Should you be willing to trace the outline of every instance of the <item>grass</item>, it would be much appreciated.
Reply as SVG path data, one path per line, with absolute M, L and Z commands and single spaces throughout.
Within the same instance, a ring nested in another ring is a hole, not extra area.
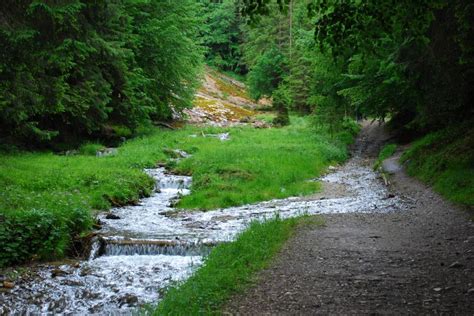
M 384 160 L 392 156 L 395 152 L 397 148 L 397 145 L 395 144 L 386 144 L 382 149 L 380 152 L 378 157 L 374 165 L 374 170 L 378 170 L 381 166 Z
M 305 223 L 322 224 L 321 219 L 312 217 L 302 217 L 283 220 L 276 218 L 263 223 L 253 222 L 247 230 L 240 234 L 234 242 L 217 246 L 206 259 L 203 266 L 199 269 L 184 283 L 168 290 L 164 298 L 155 311 L 155 315 L 183 315 L 218 314 L 223 306 L 232 295 L 241 291 L 254 281 L 257 272 L 267 267 L 272 259 L 300 224 Z
M 318 183 L 306 181 L 317 176 L 330 164 L 336 161 L 340 162 L 346 158 L 346 150 L 341 146 L 334 145 L 327 137 L 313 134 L 305 119 L 293 117 L 293 124 L 285 128 L 256 130 L 252 128 L 235 128 L 231 130 L 231 140 L 227 142 L 211 142 L 206 138 L 196 138 L 194 143 L 182 144 L 183 149 L 193 153 L 192 157 L 181 162 L 175 169 L 179 172 L 193 175 L 192 194 L 183 198 L 179 203 L 179 207 L 190 208 L 209 209 L 239 205 L 277 198 L 313 193 L 319 188 Z
M 401 160 L 406 164 L 408 173 L 431 185 L 433 189 L 451 201 L 465 205 L 474 206 L 474 131 L 472 121 L 463 125 L 449 128 L 433 133 L 427 135 L 413 144 L 402 156 Z
M 269 112 L 265 113 L 261 113 L 254 116 L 255 119 L 260 120 L 266 122 L 264 123 L 272 124 L 273 120 L 276 118 L 277 114 L 273 112 Z
M 88 144 L 82 147 L 79 155 L 67 156 L 50 153 L 16 153 L 0 155 L 0 251 L 0 266 L 19 263 L 35 259 L 49 259 L 63 256 L 74 237 L 90 229 L 95 211 L 137 202 L 140 197 L 150 194 L 154 183 L 141 169 L 155 166 L 157 162 L 166 162 L 171 149 L 182 149 L 194 155 L 178 164 L 168 163 L 177 172 L 193 175 L 192 194 L 181 200 L 179 207 L 191 209 L 208 209 L 239 205 L 271 199 L 312 193 L 318 189 L 318 183 L 306 181 L 317 176 L 330 164 L 347 158 L 344 145 L 334 142 L 324 135 L 317 135 L 309 128 L 307 119 L 292 117 L 293 124 L 285 128 L 259 130 L 248 127 L 227 129 L 189 126 L 177 131 L 155 130 L 147 136 L 128 141 L 118 149 L 117 156 L 97 157 L 93 155 L 94 149 L 100 148 L 100 144 Z M 207 134 L 229 131 L 231 140 L 224 142 L 212 137 L 201 137 Z

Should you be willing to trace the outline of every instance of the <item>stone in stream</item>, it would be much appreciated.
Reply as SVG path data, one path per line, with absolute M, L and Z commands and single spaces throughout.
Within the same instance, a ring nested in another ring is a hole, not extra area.
M 119 216 L 112 213 L 106 213 L 108 214 L 104 217 L 107 219 L 111 219 L 115 220 L 117 219 L 121 219 Z
M 230 215 L 223 215 L 219 216 L 215 216 L 210 219 L 213 221 L 215 221 L 226 222 L 230 220 L 235 219 L 235 217 Z M 185 220 L 187 219 L 183 219 L 183 221 Z
M 393 157 L 387 159 L 382 162 L 382 168 L 385 172 L 389 174 L 393 174 L 400 171 L 401 169 L 401 167 L 399 163 L 398 164 L 398 159 L 397 157 Z
M 132 306 L 136 305 L 138 302 L 138 297 L 134 295 L 130 294 L 126 294 L 126 295 L 120 298 L 119 299 L 119 303 L 121 308 L 123 305 Z
M 117 155 L 118 151 L 117 148 L 105 148 L 101 149 L 96 152 L 96 156 L 98 157 L 102 157 L 113 156 Z
M 63 270 L 56 268 L 58 269 L 53 269 L 51 272 L 51 277 L 63 276 L 69 274 L 69 273 Z

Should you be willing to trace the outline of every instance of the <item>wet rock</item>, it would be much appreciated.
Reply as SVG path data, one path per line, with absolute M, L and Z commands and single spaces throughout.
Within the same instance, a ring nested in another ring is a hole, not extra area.
M 53 301 L 49 306 L 48 310 L 51 312 L 58 311 L 56 310 L 60 311 L 65 309 L 67 303 L 65 298 L 63 297 L 62 297 L 57 300 Z
M 112 213 L 107 213 L 105 217 L 107 219 L 109 219 L 116 220 L 121 218 L 119 216 Z
M 226 222 L 230 220 L 235 219 L 235 217 L 230 215 L 224 215 L 220 216 L 215 216 L 210 219 L 213 221 L 217 221 Z
M 83 286 L 84 284 L 85 283 L 75 280 L 71 280 L 67 279 L 63 281 L 62 280 L 61 284 L 71 286 Z
M 452 263 L 448 268 L 462 268 L 463 266 L 461 263 L 456 261 L 457 262 Z
M 15 284 L 14 282 L 8 281 L 4 280 L 6 281 L 3 281 L 3 287 L 9 289 L 10 289 L 14 288 Z
M 63 270 L 59 269 L 53 269 L 51 272 L 51 277 L 55 277 L 62 276 L 69 274 L 69 273 Z
M 79 154 L 79 151 L 77 150 L 69 150 L 65 152 L 65 155 L 68 156 L 73 156 Z
M 176 206 L 179 202 L 180 201 L 180 197 L 179 196 L 175 198 L 170 200 L 170 204 L 169 202 L 168 207 L 172 208 L 176 207 Z
M 119 297 L 119 302 L 120 306 L 126 305 L 131 306 L 133 306 L 137 304 L 138 302 L 138 297 L 132 294 L 126 294 L 126 295 L 120 298 Z
M 104 148 L 102 149 L 101 149 L 96 152 L 96 156 L 99 157 L 114 156 L 118 154 L 118 152 L 117 148 Z
M 249 116 L 244 116 L 246 117 L 242 117 L 240 120 L 241 123 L 251 123 L 253 121 L 251 117 Z
M 178 159 L 181 158 L 185 158 L 189 157 L 189 154 L 182 150 L 176 149 L 172 149 L 166 148 L 162 150 L 165 154 L 172 158 Z
M 189 223 L 185 225 L 188 228 L 193 228 L 204 229 L 205 227 L 205 225 L 201 222 L 192 222 L 194 223 Z
M 88 267 L 87 267 L 83 269 L 82 269 L 79 274 L 81 277 L 86 276 L 90 274 L 91 274 L 92 270 Z
M 270 128 L 271 126 L 271 125 L 265 122 L 261 121 L 256 121 L 252 124 L 254 128 Z

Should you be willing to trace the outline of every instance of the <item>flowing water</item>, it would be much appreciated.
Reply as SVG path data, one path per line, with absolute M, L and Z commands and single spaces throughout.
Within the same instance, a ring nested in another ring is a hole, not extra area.
M 148 198 L 143 199 L 139 205 L 116 208 L 110 211 L 119 219 L 107 219 L 105 214 L 99 216 L 104 225 L 92 248 L 89 260 L 71 264 L 38 266 L 32 277 L 20 282 L 11 292 L 0 293 L 0 313 L 25 314 L 131 314 L 140 306 L 146 303 L 156 303 L 167 286 L 187 278 L 202 262 L 203 258 L 215 244 L 232 240 L 253 220 L 262 220 L 276 215 L 285 218 L 306 214 L 361 212 L 389 212 L 406 208 L 408 203 L 401 198 L 390 195 L 370 167 L 366 166 L 361 158 L 354 157 L 346 164 L 318 180 L 330 187 L 337 187 L 339 192 L 326 197 L 319 195 L 312 197 L 294 197 L 255 204 L 203 212 L 177 212 L 172 206 L 182 196 L 190 193 L 191 177 L 167 174 L 164 167 L 145 171 L 156 180 L 155 193 Z

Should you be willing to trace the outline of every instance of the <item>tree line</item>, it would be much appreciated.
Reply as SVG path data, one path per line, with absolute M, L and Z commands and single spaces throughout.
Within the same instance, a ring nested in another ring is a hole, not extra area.
M 232 36 L 233 41 L 226 43 L 214 41 L 209 56 L 214 63 L 217 53 L 223 61 L 215 62 L 218 67 L 231 68 L 235 71 L 248 71 L 247 79 L 252 97 L 273 96 L 274 101 L 287 108 L 304 113 L 315 113 L 320 126 L 329 122 L 343 124 L 345 117 L 391 118 L 392 124 L 407 134 L 423 133 L 472 119 L 474 109 L 472 105 L 474 80 L 474 6 L 469 0 L 373 1 L 349 0 L 272 0 L 263 1 L 251 0 L 210 1 L 215 6 L 235 12 L 233 23 L 241 26 L 229 28 L 235 35 L 240 29 L 240 36 Z M 241 47 L 237 52 L 229 55 L 219 53 L 225 47 Z
M 175 113 L 190 105 L 199 82 L 201 66 L 203 61 L 222 70 L 244 75 L 252 98 L 271 97 L 284 122 L 287 110 L 314 115 L 317 126 L 332 129 L 344 124 L 348 118 L 392 118 L 392 123 L 410 133 L 429 131 L 472 118 L 474 6 L 468 0 L 372 1 L 350 0 L 176 0 L 7 0 L 0 3 L 0 139 L 3 143 L 14 142 L 28 144 L 74 143 L 86 138 L 129 137 L 143 124 L 172 118 Z
M 199 83 L 198 75 L 202 59 L 202 50 L 197 38 L 201 22 L 198 18 L 197 3 L 193 0 L 166 1 L 128 0 L 8 0 L 0 2 L 0 139 L 4 142 L 19 142 L 25 144 L 73 143 L 85 138 L 98 137 L 128 137 L 141 125 L 150 121 L 168 119 L 176 112 L 190 104 L 196 87 Z

